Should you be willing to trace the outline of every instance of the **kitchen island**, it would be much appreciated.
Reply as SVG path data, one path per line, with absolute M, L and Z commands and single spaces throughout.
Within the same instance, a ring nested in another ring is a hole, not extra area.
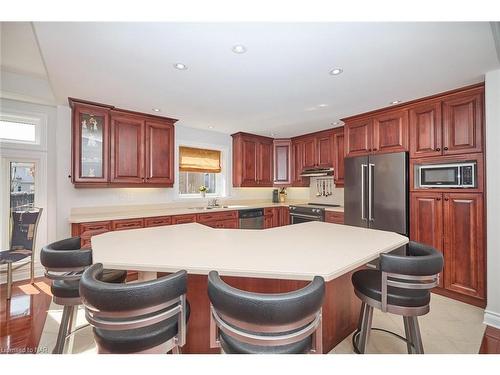
M 233 286 L 244 290 L 267 293 L 281 293 L 304 287 L 316 274 L 326 280 L 326 292 L 323 310 L 323 351 L 328 352 L 355 329 L 361 303 L 354 294 L 350 279 L 352 273 L 385 252 L 399 248 L 408 242 L 408 238 L 395 233 L 321 222 L 309 222 L 262 230 L 216 229 L 195 223 L 136 229 L 105 233 L 92 237 L 93 260 L 103 264 L 107 268 L 139 271 L 142 279 L 154 278 L 157 272 L 169 273 L 184 269 L 189 273 L 187 297 L 191 306 L 187 343 L 183 351 L 187 353 L 209 353 L 218 351 L 209 347 L 209 302 L 207 292 L 207 273 L 216 269 L 226 282 Z

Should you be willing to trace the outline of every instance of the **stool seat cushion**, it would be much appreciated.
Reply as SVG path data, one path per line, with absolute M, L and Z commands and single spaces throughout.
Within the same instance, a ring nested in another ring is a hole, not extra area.
M 221 332 L 220 333 L 220 340 L 221 346 L 225 353 L 230 354 L 305 354 L 309 352 L 312 346 L 312 336 L 309 336 L 302 340 L 291 344 L 276 346 L 260 346 L 241 342 Z
M 133 353 L 147 350 L 162 344 L 173 338 L 178 333 L 177 315 L 164 321 L 142 328 L 127 330 L 114 331 L 97 328 L 93 328 L 95 340 L 100 347 L 111 353 Z M 186 300 L 186 316 L 188 321 L 190 313 L 190 305 Z
M 51 291 L 53 296 L 61 298 L 77 298 L 80 296 L 79 291 L 79 280 L 53 280 L 51 287 Z M 123 283 L 125 280 L 127 275 L 127 271 L 121 270 L 104 270 L 103 277 L 102 281 L 112 283 Z
M 430 292 L 427 290 L 421 290 L 405 289 L 388 286 L 387 291 L 387 302 L 389 305 L 393 305 L 405 307 L 418 307 L 427 305 L 430 301 Z M 370 269 L 368 270 L 362 270 L 355 272 L 352 276 L 352 282 L 355 289 L 360 293 L 368 297 L 381 302 L 381 271 Z

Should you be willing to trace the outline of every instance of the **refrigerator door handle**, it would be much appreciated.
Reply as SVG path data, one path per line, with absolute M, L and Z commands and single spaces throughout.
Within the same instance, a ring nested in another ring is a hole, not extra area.
M 361 167 L 361 219 L 363 220 L 367 220 L 365 212 L 366 212 L 365 205 L 366 207 L 365 196 L 365 171 L 368 167 L 368 165 L 366 164 L 362 164 Z
M 370 162 L 368 169 L 368 220 L 370 221 L 374 221 L 373 212 L 372 213 L 373 203 L 373 186 L 374 170 L 375 164 L 371 163 Z

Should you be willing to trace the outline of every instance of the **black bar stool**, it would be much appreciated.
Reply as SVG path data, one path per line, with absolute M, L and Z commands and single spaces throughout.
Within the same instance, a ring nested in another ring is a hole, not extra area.
M 352 281 L 356 294 L 362 301 L 360 316 L 357 330 L 353 336 L 353 345 L 355 352 L 364 354 L 372 326 L 373 308 L 386 312 L 403 316 L 406 338 L 387 331 L 406 341 L 409 354 L 423 354 L 424 352 L 418 321 L 418 316 L 427 314 L 430 309 L 430 290 L 439 284 L 439 274 L 443 268 L 443 257 L 440 252 L 429 246 L 410 241 L 407 247 L 407 256 L 380 254 L 380 270 L 367 269 L 355 272 L 352 276 Z M 373 330 L 382 330 L 377 328 Z
M 129 284 L 112 284 L 104 282 L 102 264 L 97 263 L 87 269 L 84 273 L 80 282 L 80 292 L 86 311 L 86 318 L 93 327 L 94 338 L 97 344 L 99 353 L 166 353 L 171 350 L 175 353 L 180 353 L 180 349 L 186 342 L 187 323 L 189 318 L 190 309 L 186 299 L 187 285 L 187 271 L 182 271 L 154 280 Z
M 241 290 L 232 287 L 223 282 L 216 271 L 211 271 L 208 276 L 208 293 L 211 304 L 210 339 L 210 346 L 220 348 L 222 353 L 257 354 L 284 354 L 307 353 L 322 353 L 322 318 L 321 314 L 325 291 L 325 285 L 323 277 L 315 277 L 312 282 L 303 288 L 289 293 L 274 294 L 254 293 Z
M 51 280 L 51 289 L 54 303 L 64 306 L 56 344 L 52 353 L 59 354 L 63 353 L 65 346 L 66 338 L 74 332 L 78 307 L 82 303 L 79 292 L 79 284 L 83 271 L 92 264 L 92 253 L 90 249 L 81 249 L 80 242 L 80 237 L 73 237 L 52 243 L 42 248 L 40 256 L 41 263 L 46 269 L 45 276 Z M 108 282 L 119 283 L 123 283 L 127 275 L 127 271 L 107 270 L 105 278 Z

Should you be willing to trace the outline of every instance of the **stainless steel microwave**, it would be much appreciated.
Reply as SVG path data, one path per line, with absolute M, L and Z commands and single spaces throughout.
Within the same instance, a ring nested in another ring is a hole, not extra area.
M 417 177 L 415 183 L 417 188 L 473 188 L 477 187 L 476 183 L 477 179 L 476 172 L 476 162 L 461 162 L 457 163 L 417 165 L 415 165 L 415 176 Z

